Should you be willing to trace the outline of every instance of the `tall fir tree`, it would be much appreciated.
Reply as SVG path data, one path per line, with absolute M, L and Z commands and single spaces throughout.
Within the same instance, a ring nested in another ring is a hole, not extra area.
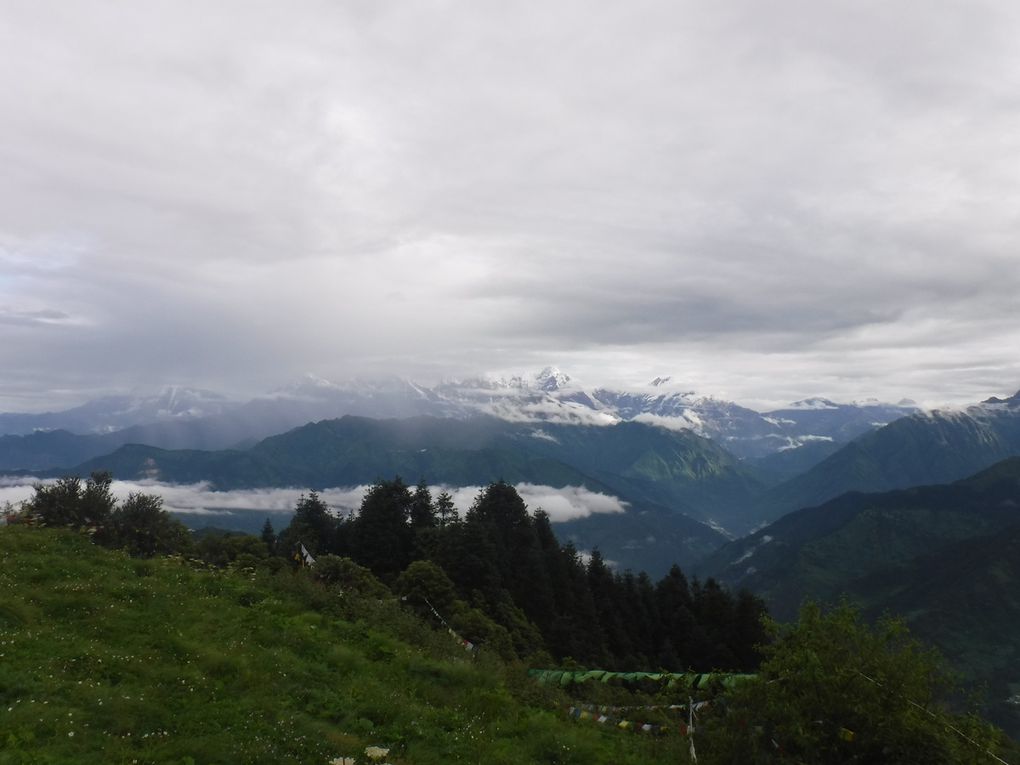
M 385 581 L 391 581 L 411 563 L 413 548 L 413 533 L 410 523 L 412 495 L 406 484 L 398 476 L 391 481 L 382 481 L 370 487 L 351 526 L 354 559 Z
M 444 490 L 436 499 L 435 505 L 437 521 L 440 528 L 444 528 L 458 520 L 457 512 L 451 495 Z
M 298 551 L 300 545 L 304 545 L 313 555 L 332 552 L 335 550 L 340 522 L 327 505 L 314 490 L 307 495 L 301 494 L 295 508 L 295 513 L 288 527 L 278 535 L 276 548 L 279 555 L 292 556 Z
M 416 534 L 426 529 L 434 528 L 437 523 L 436 510 L 430 490 L 424 478 L 422 478 L 417 485 L 411 499 L 409 514 L 411 528 Z
M 261 531 L 260 538 L 265 545 L 269 554 L 275 554 L 277 536 L 270 519 L 267 517 Z

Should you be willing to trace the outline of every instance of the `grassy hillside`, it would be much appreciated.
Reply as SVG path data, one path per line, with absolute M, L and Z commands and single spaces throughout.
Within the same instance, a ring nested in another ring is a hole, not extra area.
M 571 722 L 562 714 L 568 699 L 527 679 L 523 668 L 505 665 L 483 651 L 472 661 L 448 635 L 428 628 L 394 601 L 365 599 L 325 589 L 299 572 L 203 570 L 178 559 L 139 560 L 93 546 L 84 536 L 62 531 L 0 527 L 0 763 L 325 763 L 342 756 L 365 762 L 366 746 L 388 747 L 390 763 L 627 763 L 684 762 L 687 743 L 679 735 L 655 738 Z

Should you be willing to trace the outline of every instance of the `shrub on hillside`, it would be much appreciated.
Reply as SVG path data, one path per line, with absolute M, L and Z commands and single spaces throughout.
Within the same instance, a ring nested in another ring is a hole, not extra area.
M 108 521 L 96 534 L 96 541 L 106 546 L 125 549 L 131 555 L 141 557 L 172 554 L 187 551 L 191 546 L 190 534 L 186 527 L 162 509 L 162 499 L 155 495 L 132 493 L 121 506 L 113 511 Z
M 390 590 L 384 585 L 366 568 L 348 558 L 327 554 L 319 557 L 311 570 L 312 578 L 343 593 L 378 599 L 392 597 Z
M 94 472 L 83 484 L 79 476 L 64 477 L 49 485 L 37 484 L 34 488 L 35 494 L 25 505 L 26 512 L 33 520 L 41 525 L 53 527 L 66 527 L 78 529 L 100 528 L 108 521 L 115 507 L 115 500 L 111 492 L 112 476 L 107 472 Z
M 699 748 L 713 762 L 737 763 L 806 762 L 830 764 L 868 762 L 925 763 L 989 763 L 1002 735 L 976 717 L 952 715 L 943 705 L 953 688 L 933 651 L 922 648 L 896 620 L 883 620 L 873 628 L 863 622 L 855 609 L 845 604 L 827 613 L 814 604 L 806 604 L 795 625 L 770 624 L 775 640 L 764 648 L 765 658 L 758 677 L 726 695 L 724 713 L 706 719 Z

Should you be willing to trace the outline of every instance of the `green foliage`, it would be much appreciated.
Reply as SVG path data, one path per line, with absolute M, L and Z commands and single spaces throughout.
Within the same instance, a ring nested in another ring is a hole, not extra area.
M 700 730 L 703 751 L 711 754 L 711 762 L 760 763 L 793 761 L 815 763 L 887 762 L 904 763 L 986 763 L 991 761 L 986 751 L 996 751 L 1002 742 L 1001 733 L 974 717 L 952 716 L 942 705 L 952 687 L 935 654 L 911 639 L 900 622 L 885 619 L 872 628 L 862 622 L 857 611 L 845 604 L 827 613 L 812 603 L 804 607 L 796 624 L 785 626 L 771 623 L 775 639 L 766 649 L 757 680 L 736 687 L 725 699 L 724 713 L 712 716 Z
M 271 554 L 275 553 L 277 538 L 275 531 L 270 519 L 268 517 L 263 526 L 260 537 L 268 552 Z
M 51 485 L 36 484 L 34 496 L 24 504 L 23 518 L 43 526 L 68 528 L 89 531 L 98 543 L 127 550 L 131 555 L 145 557 L 183 552 L 190 549 L 191 543 L 189 531 L 162 508 L 162 499 L 156 495 L 132 493 L 119 508 L 111 491 L 112 477 L 109 473 L 94 472 L 82 485 L 81 478 L 74 476 L 61 478 Z
M 507 629 L 490 618 L 479 609 L 463 607 L 455 611 L 451 617 L 450 622 L 453 630 L 476 645 L 483 646 L 486 652 L 490 652 L 506 661 L 512 661 L 518 658 L 511 635 Z
M 678 737 L 655 739 L 566 720 L 567 697 L 529 681 L 522 670 L 498 661 L 493 651 L 472 659 L 445 633 L 429 628 L 394 600 L 362 600 L 356 620 L 340 618 L 330 609 L 335 594 L 302 570 L 240 572 L 194 566 L 179 558 L 136 559 L 91 545 L 86 537 L 66 530 L 0 527 L 0 765 L 39 763 L 250 763 L 260 765 L 327 763 L 340 756 L 363 760 L 366 746 L 389 747 L 388 762 L 399 765 L 559 763 L 563 765 L 644 765 L 655 762 L 684 762 L 685 742 Z
M 382 481 L 373 485 L 366 494 L 352 526 L 353 552 L 356 560 L 369 568 L 384 581 L 392 581 L 411 561 L 413 541 L 410 513 L 414 501 L 411 492 L 398 476 L 393 481 Z
M 416 532 L 433 527 L 437 524 L 436 509 L 429 489 L 425 480 L 421 478 L 412 496 L 409 511 L 409 519 L 412 530 Z
M 302 543 L 313 555 L 334 549 L 337 545 L 340 522 L 316 492 L 312 491 L 307 495 L 301 495 L 295 507 L 295 512 L 288 527 L 281 532 L 276 542 L 276 550 L 278 554 L 289 557 L 296 553 Z
M 615 572 L 596 550 L 587 566 L 573 547 L 559 545 L 546 512 L 531 513 L 513 486 L 501 480 L 484 488 L 463 520 L 435 516 L 429 488 L 421 482 L 413 493 L 399 478 L 372 485 L 353 521 L 338 523 L 314 494 L 301 500 L 291 526 L 281 532 L 279 548 L 285 548 L 284 540 L 316 539 L 320 561 L 314 576 L 332 578 L 321 567 L 322 553 L 344 555 L 345 539 L 350 538 L 350 556 L 406 599 L 407 604 L 431 620 L 429 601 L 449 620 L 460 619 L 467 637 L 506 658 L 549 657 L 571 659 L 610 668 L 721 669 L 751 671 L 759 660 L 755 646 L 766 637 L 761 629 L 762 601 L 744 592 L 735 597 L 710 580 L 691 591 L 681 571 L 675 568 L 660 589 L 646 575 Z M 315 530 L 332 525 L 333 532 L 321 533 Z
M 391 591 L 384 585 L 366 568 L 347 558 L 326 554 L 319 557 L 311 572 L 314 579 L 338 590 L 345 594 L 368 598 L 377 598 L 392 597 Z
M 188 529 L 162 509 L 162 499 L 156 495 L 132 493 L 123 504 L 112 512 L 108 521 L 97 535 L 97 541 L 107 546 L 121 548 L 133 556 L 146 557 L 184 552 L 190 549 L 191 542 Z
M 250 566 L 250 559 L 254 559 L 257 564 L 267 558 L 268 551 L 263 541 L 250 535 L 239 533 L 226 532 L 222 533 L 206 533 L 194 544 L 194 552 L 204 561 L 214 566 L 224 567 L 241 559 L 248 561 Z
M 405 571 L 394 582 L 393 591 L 412 607 L 429 616 L 433 607 L 441 613 L 451 613 L 458 601 L 457 594 L 453 583 L 442 569 L 432 561 L 420 560 L 412 562 Z
M 36 484 L 34 497 L 25 504 L 29 515 L 45 526 L 75 528 L 79 529 L 102 526 L 109 518 L 115 504 L 111 491 L 112 477 L 109 472 L 93 472 L 83 486 L 80 477 L 72 476 L 61 478 L 51 485 Z
M 436 498 L 435 505 L 436 519 L 439 526 L 444 527 L 457 521 L 457 512 L 452 497 L 448 492 L 444 491 Z

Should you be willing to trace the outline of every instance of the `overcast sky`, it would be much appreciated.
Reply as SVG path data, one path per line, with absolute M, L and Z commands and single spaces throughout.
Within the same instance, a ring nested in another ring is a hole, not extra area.
M 307 371 L 333 378 L 387 372 L 428 379 L 471 372 L 526 371 L 554 363 L 587 382 L 619 385 L 669 373 L 698 391 L 741 401 L 788 401 L 814 394 L 948 402 L 1012 393 L 1020 386 L 1020 8 L 1014 0 L 657 2 L 530 1 L 64 2 L 0 0 L 0 410 L 29 410 L 76 402 L 98 392 L 181 382 L 239 394 L 265 391 Z

